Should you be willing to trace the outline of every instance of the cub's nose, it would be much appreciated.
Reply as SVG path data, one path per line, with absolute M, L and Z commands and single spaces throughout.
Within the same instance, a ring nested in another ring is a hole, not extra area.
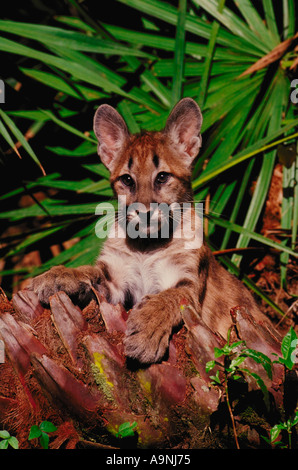
M 144 211 L 138 210 L 136 210 L 137 215 L 139 216 L 140 222 L 147 226 L 150 224 L 151 218 L 153 215 L 153 210 Z

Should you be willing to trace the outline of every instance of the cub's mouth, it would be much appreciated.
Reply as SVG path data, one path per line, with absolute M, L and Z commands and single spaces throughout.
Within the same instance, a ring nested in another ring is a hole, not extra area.
M 118 222 L 125 237 L 131 240 L 136 240 L 145 239 L 150 243 L 151 240 L 154 245 L 154 241 L 166 242 L 173 238 L 181 238 L 187 243 L 194 240 L 201 245 L 201 240 L 203 239 L 202 230 L 202 215 L 199 210 L 198 214 L 195 208 L 192 208 L 190 203 L 173 203 L 169 205 L 165 203 L 151 203 L 148 211 L 144 204 L 134 203 L 129 206 L 122 205 L 118 215 Z
M 171 225 L 172 218 L 169 210 L 154 203 L 150 204 L 150 210 L 141 210 L 138 205 L 137 208 L 129 206 L 127 209 L 126 224 L 126 232 L 129 238 L 135 239 L 136 238 L 163 238 L 167 239 L 170 238 L 172 232 L 171 228 L 172 224 Z

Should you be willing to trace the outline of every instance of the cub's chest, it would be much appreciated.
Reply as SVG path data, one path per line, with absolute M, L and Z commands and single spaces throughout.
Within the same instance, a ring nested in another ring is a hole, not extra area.
M 133 304 L 138 303 L 144 295 L 154 294 L 166 289 L 173 287 L 177 284 L 183 275 L 181 271 L 181 266 L 176 265 L 174 258 L 161 250 L 153 254 L 125 253 L 114 252 L 109 254 L 107 252 L 101 259 L 108 265 L 111 276 L 111 280 L 109 283 L 109 287 L 111 295 L 111 299 L 113 303 L 124 302 L 127 296 L 131 297 Z

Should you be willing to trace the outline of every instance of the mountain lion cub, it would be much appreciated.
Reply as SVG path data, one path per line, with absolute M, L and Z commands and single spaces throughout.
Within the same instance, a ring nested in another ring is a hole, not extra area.
M 140 229 L 136 236 L 122 231 L 120 236 L 108 237 L 94 267 L 84 266 L 77 268 L 56 267 L 32 280 L 32 288 L 38 295 L 41 302 L 47 304 L 51 295 L 60 290 L 64 291 L 78 303 L 86 301 L 92 294 L 92 287 L 102 293 L 113 304 L 122 303 L 130 310 L 124 342 L 126 355 L 145 363 L 157 362 L 163 358 L 167 350 L 173 328 L 182 322 L 181 304 L 190 304 L 209 328 L 225 337 L 231 324 L 230 309 L 238 305 L 244 305 L 257 320 L 264 319 L 253 299 L 242 283 L 217 263 L 210 250 L 199 235 L 194 245 L 186 245 L 189 238 L 189 229 L 176 236 L 177 227 L 186 226 L 189 215 L 193 216 L 191 177 L 193 164 L 201 146 L 200 131 L 203 117 L 198 106 L 191 98 L 184 98 L 173 109 L 162 132 L 145 132 L 131 136 L 122 117 L 109 105 L 102 105 L 97 109 L 94 119 L 94 130 L 99 142 L 98 151 L 102 162 L 110 172 L 110 181 L 116 196 L 125 201 L 125 208 L 134 208 L 127 211 L 124 222 L 117 218 L 114 226 L 125 228 L 133 222 L 135 229 Z M 183 203 L 189 203 L 190 210 L 186 211 L 187 217 L 175 223 L 171 204 L 182 207 Z M 155 220 L 155 227 L 144 225 L 140 228 L 143 219 L 150 221 Z M 167 215 L 161 207 L 170 207 Z

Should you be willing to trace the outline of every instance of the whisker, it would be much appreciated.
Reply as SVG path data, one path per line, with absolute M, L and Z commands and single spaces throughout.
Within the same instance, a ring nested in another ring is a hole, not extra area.
M 213 210 L 206 210 L 205 206 L 203 204 L 203 207 L 199 209 L 202 211 L 204 216 L 208 217 L 209 215 L 212 216 L 212 215 L 223 218 L 223 219 L 228 220 L 228 216 L 227 218 L 223 213 Z M 127 216 L 127 211 L 119 210 L 115 210 L 115 219 L 118 221 L 124 221 Z M 200 200 L 196 200 L 192 199 L 194 200 L 185 201 L 184 203 L 203 203 L 207 200 L 204 199 Z M 183 210 L 183 203 L 177 203 L 181 206 L 181 210 Z M 171 218 L 171 213 L 174 211 L 169 211 L 170 216 Z

